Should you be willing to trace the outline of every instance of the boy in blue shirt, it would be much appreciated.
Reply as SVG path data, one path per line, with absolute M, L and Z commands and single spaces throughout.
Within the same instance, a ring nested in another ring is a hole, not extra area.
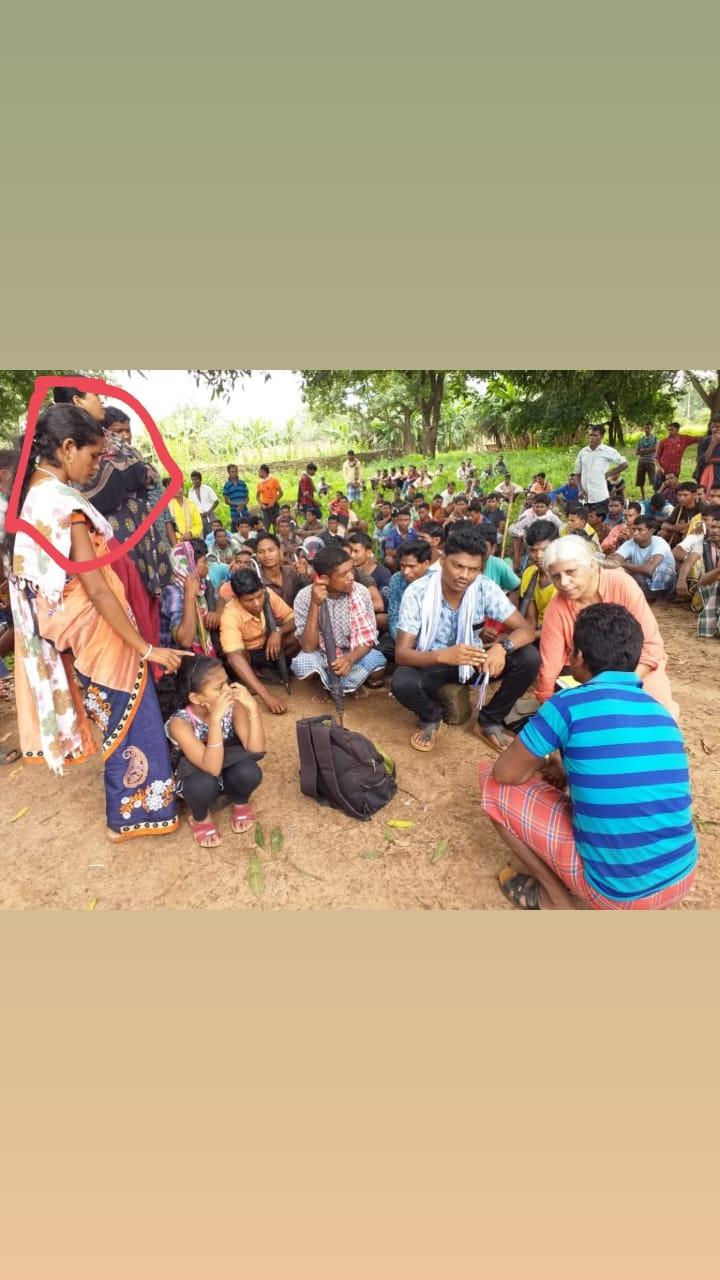
M 643 645 L 641 624 L 621 605 L 599 604 L 582 609 L 575 624 L 571 674 L 580 685 L 554 694 L 528 722 L 494 766 L 482 763 L 479 773 L 482 807 L 525 871 L 518 874 L 508 867 L 499 875 L 502 891 L 514 905 L 527 909 L 573 909 L 575 897 L 598 909 L 665 909 L 678 905 L 693 885 L 698 857 L 687 758 L 681 731 L 671 714 L 645 691 L 636 672 Z

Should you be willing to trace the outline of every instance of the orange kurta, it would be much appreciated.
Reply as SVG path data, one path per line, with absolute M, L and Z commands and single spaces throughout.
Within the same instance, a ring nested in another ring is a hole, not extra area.
M 642 628 L 644 640 L 640 664 L 652 668 L 642 681 L 645 691 L 668 709 L 674 717 L 678 719 L 679 707 L 673 697 L 667 670 L 667 659 L 663 641 L 653 612 L 639 586 L 621 569 L 600 569 L 599 594 L 601 602 L 622 605 L 634 616 Z M 577 604 L 557 593 L 545 612 L 540 642 L 541 666 L 536 687 L 536 695 L 541 702 L 556 693 L 555 683 L 562 670 L 569 662 L 573 644 L 573 630 L 580 610 Z

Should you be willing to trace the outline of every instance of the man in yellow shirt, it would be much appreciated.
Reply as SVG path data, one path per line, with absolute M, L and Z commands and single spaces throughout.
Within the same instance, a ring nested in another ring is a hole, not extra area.
M 568 510 L 566 527 L 562 530 L 562 534 L 574 534 L 584 536 L 600 550 L 600 541 L 594 529 L 588 521 L 588 508 L 581 504 L 573 504 Z
M 257 501 L 260 503 L 263 525 L 266 531 L 276 531 L 276 524 L 279 513 L 279 504 L 283 494 L 283 489 L 278 479 L 270 474 L 270 468 L 263 464 L 258 469 L 259 480 L 256 490 Z
M 528 565 L 522 576 L 520 590 L 519 611 L 534 629 L 537 643 L 540 637 L 545 611 L 556 594 L 556 590 L 542 565 L 543 555 L 550 543 L 559 536 L 557 528 L 549 521 L 539 520 L 529 527 L 526 536 L 526 544 L 528 556 Z
M 170 502 L 165 512 L 165 523 L 166 533 L 171 546 L 175 546 L 178 542 L 204 538 L 204 531 L 202 516 L 199 508 L 192 500 L 181 493 Z M 170 483 L 170 478 L 166 477 L 163 481 L 163 487 L 167 488 Z
M 264 588 L 257 574 L 251 569 L 233 571 L 230 581 L 233 597 L 225 606 L 220 617 L 220 640 L 227 664 L 244 685 L 259 697 L 273 714 L 284 714 L 288 705 L 281 699 L 270 693 L 255 671 L 269 669 L 279 677 L 278 656 L 282 648 L 289 657 L 297 651 L 294 612 L 273 590 Z M 269 629 L 266 614 L 266 599 L 277 629 Z

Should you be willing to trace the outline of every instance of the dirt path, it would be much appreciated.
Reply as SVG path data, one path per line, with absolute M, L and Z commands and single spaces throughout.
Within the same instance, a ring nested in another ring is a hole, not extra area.
M 497 888 L 497 873 L 507 862 L 495 831 L 481 815 L 477 801 L 476 766 L 490 754 L 464 729 L 446 729 L 431 757 L 420 756 L 407 746 L 412 717 L 381 691 L 349 708 L 345 723 L 373 737 L 397 761 L 400 790 L 392 803 L 369 823 L 358 823 L 299 794 L 294 718 L 319 713 L 310 685 L 293 685 L 290 714 L 283 719 L 267 716 L 268 749 L 263 783 L 256 797 L 255 809 L 268 838 L 268 850 L 261 853 L 265 881 L 262 896 L 254 896 L 245 878 L 252 846 L 230 832 L 227 810 L 218 816 L 224 844 L 217 850 L 201 850 L 191 839 L 186 824 L 174 835 L 155 840 L 136 840 L 118 849 L 105 838 L 101 767 L 99 759 L 57 780 L 41 767 L 4 767 L 0 773 L 0 907 L 7 908 L 214 908 L 296 909 L 314 908 L 439 909 L 487 908 L 510 909 Z M 690 756 L 696 816 L 703 822 L 720 820 L 712 778 L 720 760 L 720 683 L 717 678 L 718 643 L 695 640 L 693 618 L 682 608 L 658 610 Z M 711 908 L 720 906 L 720 826 L 700 829 L 701 867 L 696 886 L 684 908 Z M 14 705 L 0 702 L 0 738 L 15 725 Z M 415 825 L 388 843 L 386 822 L 392 818 L 412 821 Z M 285 848 L 275 855 L 269 851 L 270 829 L 281 826 Z M 446 854 L 434 865 L 428 858 L 441 840 L 449 840 Z M 10 818 L 27 805 L 30 811 L 12 824 Z

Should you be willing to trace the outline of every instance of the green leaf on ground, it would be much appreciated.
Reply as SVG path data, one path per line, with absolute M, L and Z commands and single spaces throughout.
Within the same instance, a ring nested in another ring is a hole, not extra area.
M 382 851 L 380 850 L 365 850 L 361 855 L 362 858 L 366 860 L 374 860 L 379 858 L 383 856 Z
M 270 842 L 271 852 L 276 853 L 282 851 L 284 844 L 284 836 L 281 828 L 277 827 L 272 830 Z
M 257 897 L 263 896 L 264 888 L 264 875 L 262 862 L 257 854 L 253 853 L 250 857 L 246 877 L 248 885 L 252 893 Z
M 444 857 L 449 845 L 449 839 L 441 840 L 429 856 L 429 860 L 431 864 L 436 864 Z
M 256 822 L 255 831 L 255 844 L 261 849 L 265 850 L 265 840 L 262 828 L 260 824 Z

